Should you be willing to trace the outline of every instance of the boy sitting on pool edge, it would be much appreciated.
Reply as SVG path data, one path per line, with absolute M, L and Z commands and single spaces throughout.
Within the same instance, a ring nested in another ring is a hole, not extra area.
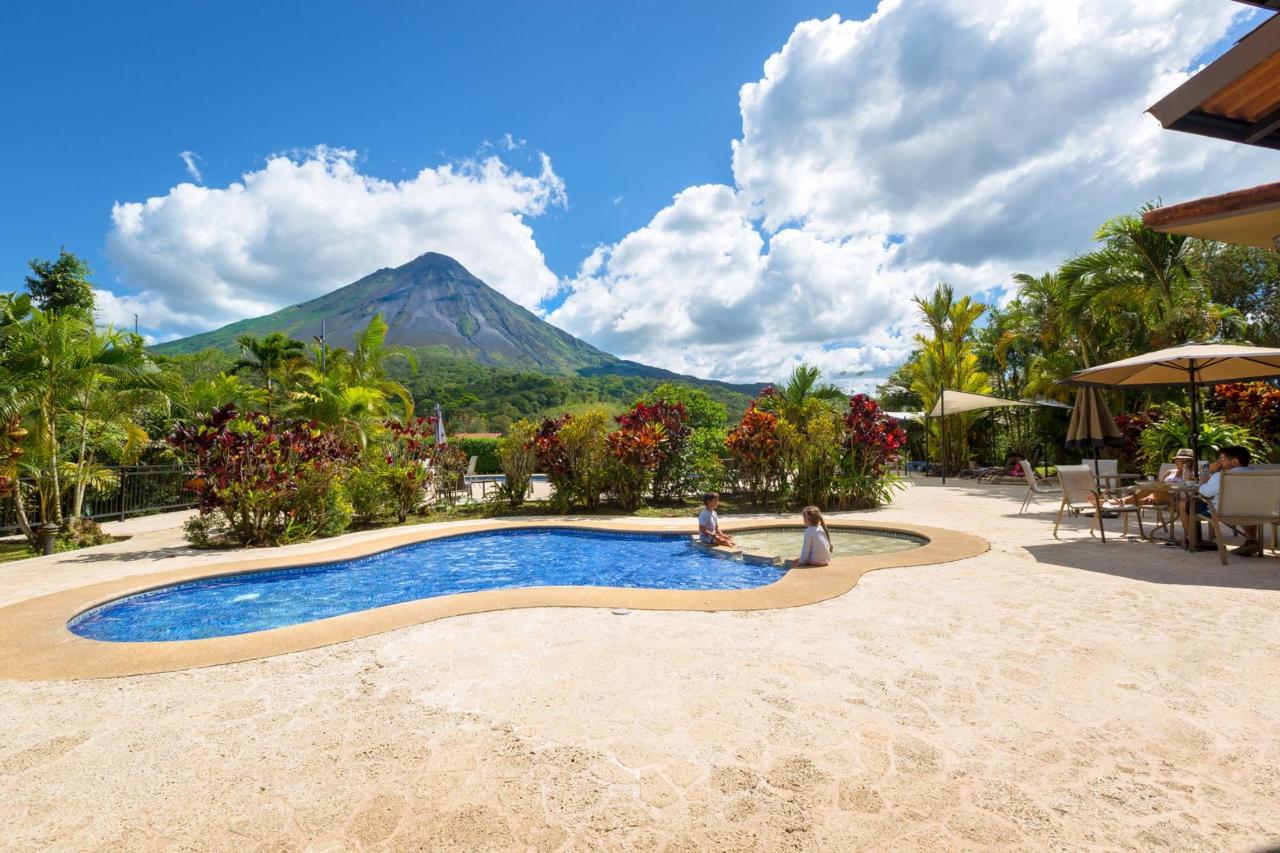
M 699 542 L 708 545 L 730 547 L 737 547 L 732 539 L 719 531 L 717 508 L 719 504 L 719 494 L 715 492 L 709 492 L 703 495 L 704 509 L 698 514 Z

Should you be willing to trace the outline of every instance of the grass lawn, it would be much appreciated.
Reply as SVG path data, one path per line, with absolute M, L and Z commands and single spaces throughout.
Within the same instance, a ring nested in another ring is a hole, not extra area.
M 35 555 L 24 541 L 0 541 L 0 563 L 27 558 Z
M 9 562 L 39 556 L 37 552 L 30 548 L 24 540 L 6 540 L 0 542 L 0 563 Z M 117 536 L 111 538 L 112 542 L 124 541 L 128 536 Z M 59 549 L 59 553 L 71 550 L 78 550 L 64 546 Z

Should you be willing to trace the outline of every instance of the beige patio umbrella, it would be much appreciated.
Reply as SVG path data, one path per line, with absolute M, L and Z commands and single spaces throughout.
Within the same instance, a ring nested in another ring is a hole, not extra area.
M 1190 398 L 1192 446 L 1199 459 L 1199 407 L 1198 390 L 1201 385 L 1249 381 L 1280 377 L 1280 349 L 1224 344 L 1209 344 L 1193 342 L 1078 371 L 1062 382 L 1066 384 L 1099 388 L 1121 388 L 1187 385 Z

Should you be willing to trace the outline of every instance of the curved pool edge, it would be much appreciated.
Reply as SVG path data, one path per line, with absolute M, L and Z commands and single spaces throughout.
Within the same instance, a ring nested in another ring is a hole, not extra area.
M 357 558 L 433 539 L 507 529 L 537 527 L 651 534 L 694 533 L 691 522 L 667 527 L 630 523 L 626 520 L 550 520 L 514 519 L 390 529 L 383 536 L 361 535 L 357 541 L 334 540 L 334 548 L 282 554 L 273 549 L 258 556 L 122 578 L 21 601 L 0 609 L 0 679 L 31 681 L 106 678 L 175 671 L 246 661 L 322 647 L 445 618 L 500 610 L 548 607 L 615 608 L 706 612 L 781 609 L 817 603 L 846 593 L 869 570 L 944 563 L 980 555 L 989 549 L 987 541 L 967 533 L 924 525 L 834 520 L 830 527 L 851 530 L 883 530 L 922 536 L 929 541 L 920 547 L 882 554 L 834 558 L 827 567 L 793 569 L 773 584 L 741 590 L 675 590 L 604 587 L 537 587 L 489 590 L 426 598 L 259 632 L 197 640 L 115 643 L 88 639 L 70 632 L 68 622 L 82 612 L 123 597 L 187 581 Z M 794 519 L 751 519 L 722 525 L 727 534 L 756 528 L 795 527 Z

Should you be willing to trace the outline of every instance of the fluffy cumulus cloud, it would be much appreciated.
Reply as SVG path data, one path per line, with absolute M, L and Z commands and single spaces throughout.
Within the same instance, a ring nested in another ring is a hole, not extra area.
M 1186 78 L 1201 55 L 1224 37 L 1243 12 L 1235 4 L 1172 0 L 1159 4 L 1048 0 L 885 0 L 867 21 L 805 21 L 764 65 L 763 77 L 741 89 L 742 136 L 731 145 L 734 185 L 698 186 L 683 191 L 644 227 L 593 253 L 567 285 L 570 294 L 549 319 L 625 356 L 675 369 L 734 379 L 774 378 L 803 358 L 865 387 L 907 354 L 914 325 L 909 299 L 945 279 L 969 294 L 1004 288 L 1015 271 L 1039 272 L 1088 247 L 1091 233 L 1104 219 L 1161 196 L 1171 201 L 1269 180 L 1265 154 L 1163 130 L 1142 110 Z
M 106 252 L 122 279 L 138 288 L 131 296 L 99 292 L 99 309 L 103 321 L 132 325 L 134 312 L 142 315 L 144 327 L 174 334 L 201 331 L 245 317 L 260 315 L 328 292 L 382 267 L 400 265 L 429 250 L 449 254 L 513 300 L 533 308 L 559 288 L 536 243 L 527 220 L 565 202 L 564 185 L 545 156 L 533 173 L 525 173 L 494 157 L 424 169 L 412 178 L 394 183 L 362 173 L 353 151 L 319 148 L 314 151 L 269 157 L 263 166 L 224 188 L 179 184 L 160 197 L 114 205 Z

